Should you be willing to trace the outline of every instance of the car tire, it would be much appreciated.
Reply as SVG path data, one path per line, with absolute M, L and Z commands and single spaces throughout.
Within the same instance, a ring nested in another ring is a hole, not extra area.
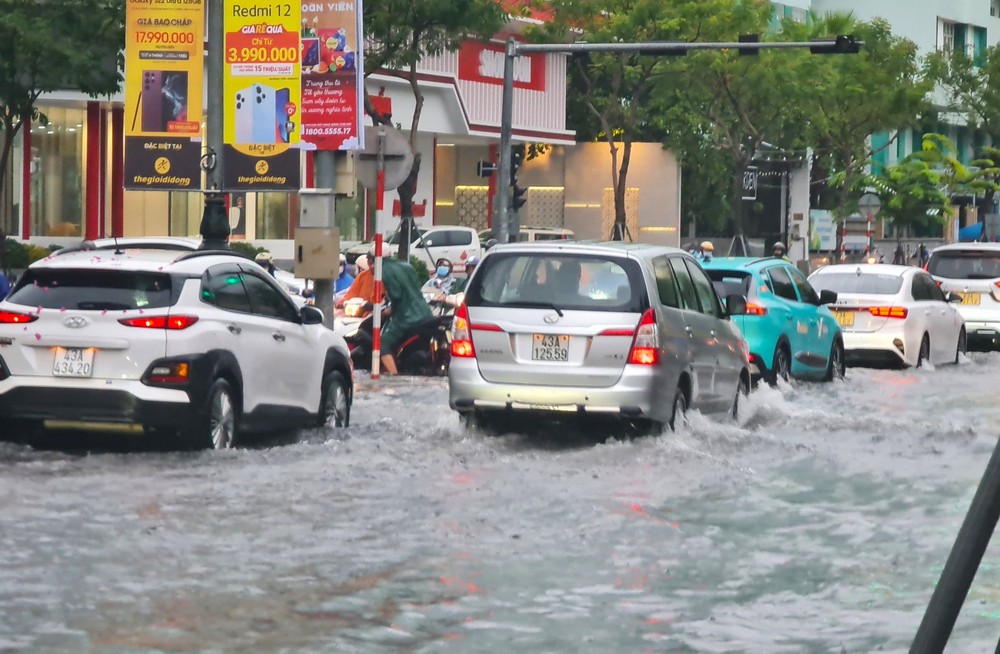
M 18 442 L 28 440 L 35 436 L 42 427 L 43 423 L 41 420 L 23 419 L 12 419 L 7 423 L 10 427 L 9 436 L 11 441 Z
M 846 367 L 844 345 L 840 340 L 835 340 L 831 347 L 831 351 L 828 361 L 828 366 L 824 377 L 824 381 L 843 380 L 845 377 Z
M 750 386 L 748 382 L 748 377 L 740 376 L 731 412 L 731 415 L 734 420 L 738 420 L 739 414 L 739 409 L 742 401 L 749 396 L 750 390 Z
M 958 338 L 954 363 L 959 364 L 961 355 L 966 354 L 968 347 L 967 333 L 964 325 L 960 330 Z
M 920 348 L 918 352 L 918 359 L 916 365 L 917 368 L 921 368 L 925 360 L 930 361 L 930 340 L 928 334 L 924 333 L 921 341 Z
M 772 386 L 776 385 L 779 378 L 786 382 L 790 381 L 791 357 L 790 352 L 787 345 L 782 342 L 776 346 L 772 362 L 772 366 L 767 378 L 768 383 Z
M 491 435 L 497 435 L 502 434 L 505 430 L 504 420 L 495 416 L 489 416 L 477 411 L 460 413 L 460 421 L 465 429 L 479 431 Z
M 325 376 L 323 383 L 319 415 L 319 426 L 333 428 L 344 428 L 349 426 L 350 416 L 349 386 L 341 373 L 334 371 Z
M 203 414 L 199 419 L 199 423 L 193 430 L 194 441 L 199 447 L 214 449 L 231 449 L 234 445 L 239 419 L 239 410 L 234 390 L 227 380 L 220 378 L 214 381 L 208 392 Z
M 673 402 L 671 417 L 669 422 L 669 426 L 672 431 L 677 431 L 678 426 L 687 425 L 687 418 L 688 402 L 686 394 L 683 387 L 678 385 Z

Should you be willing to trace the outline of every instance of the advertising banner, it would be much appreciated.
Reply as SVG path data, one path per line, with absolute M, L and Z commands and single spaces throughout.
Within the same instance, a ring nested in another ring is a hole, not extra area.
M 275 2 L 271 0 L 227 0 L 225 5 L 224 86 L 223 90 L 225 167 L 223 184 L 225 189 L 247 191 L 284 190 L 298 191 L 300 187 L 300 164 L 299 147 L 301 124 L 299 45 L 301 6 L 298 2 Z
M 813 209 L 810 212 L 810 242 L 809 247 L 810 251 L 833 251 L 836 247 L 837 234 L 836 233 L 837 225 L 832 212 L 827 210 Z
M 363 96 L 362 11 L 361 0 L 302 3 L 301 51 L 302 73 L 302 140 L 305 148 L 323 150 L 354 150 L 363 146 Z
M 204 0 L 127 0 L 126 13 L 125 92 L 125 188 L 140 190 L 179 190 L 200 191 L 200 172 L 203 72 Z

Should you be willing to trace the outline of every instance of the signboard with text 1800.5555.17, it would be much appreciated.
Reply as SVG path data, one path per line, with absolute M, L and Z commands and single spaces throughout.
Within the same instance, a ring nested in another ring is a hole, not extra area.
M 204 0 L 127 0 L 126 13 L 125 84 L 125 189 L 200 191 L 200 162 L 203 80 Z
M 276 190 L 297 191 L 300 187 L 300 167 L 299 144 L 301 127 L 300 70 L 299 58 L 300 54 L 299 32 L 301 16 L 301 3 L 295 0 L 225 0 L 225 26 L 223 99 L 225 164 L 223 185 L 226 190 L 253 191 Z
M 363 147 L 364 132 L 362 128 L 363 110 L 362 0 L 327 0 L 322 2 L 302 2 L 301 34 L 302 92 L 302 135 L 303 149 L 328 150 L 355 150 Z

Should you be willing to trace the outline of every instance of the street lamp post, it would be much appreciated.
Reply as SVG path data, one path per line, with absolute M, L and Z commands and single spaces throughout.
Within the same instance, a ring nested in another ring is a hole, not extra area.
M 228 249 L 230 230 L 225 204 L 225 195 L 223 189 L 223 145 L 224 141 L 223 126 L 223 92 L 225 31 L 224 26 L 224 0 L 207 0 L 208 41 L 207 68 L 207 93 L 206 131 L 207 149 L 202 159 L 202 166 L 207 173 L 204 208 L 199 232 L 203 239 L 200 249 Z

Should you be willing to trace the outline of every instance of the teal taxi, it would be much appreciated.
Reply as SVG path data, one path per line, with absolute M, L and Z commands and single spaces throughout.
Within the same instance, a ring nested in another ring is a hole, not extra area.
M 816 292 L 802 272 L 785 258 L 719 258 L 700 262 L 715 286 L 720 297 L 724 298 L 732 294 L 743 294 L 747 299 L 747 314 L 732 317 L 749 345 L 754 375 L 772 384 L 779 378 L 786 380 L 792 377 L 827 381 L 844 376 L 845 362 L 843 339 L 838 321 L 826 305 L 836 302 L 836 293 L 829 291 Z

